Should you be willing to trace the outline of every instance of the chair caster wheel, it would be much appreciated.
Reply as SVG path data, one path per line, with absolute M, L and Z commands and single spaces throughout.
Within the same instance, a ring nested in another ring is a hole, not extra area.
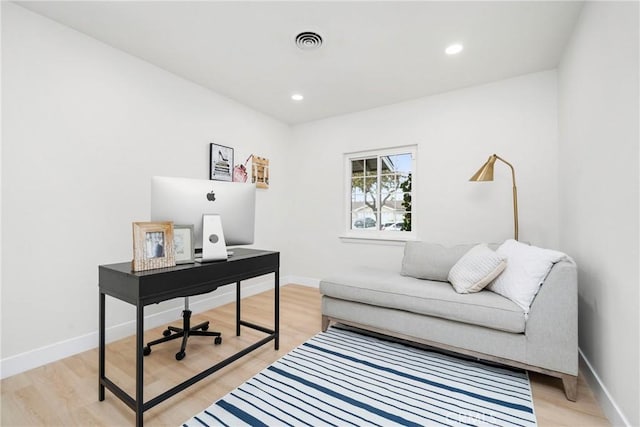
M 176 354 L 175 356 L 176 360 L 180 360 L 184 359 L 184 358 L 186 354 L 186 353 L 182 351 L 177 353 Z
M 151 352 L 151 350 L 150 346 L 145 346 L 143 349 L 143 354 L 144 356 L 148 356 Z
M 171 333 L 172 332 L 168 329 L 167 329 L 163 331 L 163 335 L 164 337 L 168 337 Z
M 220 337 L 215 337 L 214 342 L 215 345 L 218 345 L 222 343 L 222 338 Z

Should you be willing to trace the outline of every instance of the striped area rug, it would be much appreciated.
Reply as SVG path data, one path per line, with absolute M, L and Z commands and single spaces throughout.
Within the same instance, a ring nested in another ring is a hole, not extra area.
M 417 426 L 432 425 L 455 426 L 535 426 L 536 422 L 527 372 L 509 370 L 419 349 L 331 327 L 327 332 L 318 334 L 213 404 L 204 411 L 183 424 L 188 427 L 249 425 L 254 426 L 389 426 L 394 425 Z

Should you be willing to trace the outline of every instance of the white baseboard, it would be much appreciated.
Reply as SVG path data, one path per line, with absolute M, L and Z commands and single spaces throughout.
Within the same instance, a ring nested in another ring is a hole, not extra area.
M 289 275 L 291 276 L 287 276 L 285 283 L 297 284 L 310 287 L 319 288 L 319 285 L 320 279 L 319 279 L 297 276 Z
M 90 333 L 52 344 L 0 360 L 0 380 L 76 354 L 96 348 L 98 344 L 98 330 Z M 220 289 L 214 296 L 190 303 L 190 310 L 194 313 L 199 313 L 235 301 L 235 286 L 230 286 Z M 170 309 L 144 317 L 145 330 L 150 329 L 173 322 L 181 317 L 182 307 Z M 104 339 L 108 343 L 135 334 L 136 328 L 135 319 L 127 322 L 107 328 Z M 262 282 L 242 286 L 242 297 L 254 295 L 273 288 L 273 280 L 269 280 Z M 280 283 L 289 283 L 288 279 Z
M 584 374 L 586 381 L 593 392 L 596 399 L 599 403 L 604 414 L 614 427 L 621 426 L 631 427 L 630 423 L 621 410 L 596 372 L 593 367 L 583 353 L 579 348 L 580 372 Z

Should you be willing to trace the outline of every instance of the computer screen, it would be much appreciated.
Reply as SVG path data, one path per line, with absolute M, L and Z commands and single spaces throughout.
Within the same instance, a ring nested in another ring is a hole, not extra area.
M 151 221 L 171 221 L 175 224 L 194 226 L 195 249 L 202 249 L 202 220 L 203 214 L 217 214 L 221 217 L 223 232 L 227 246 L 244 245 L 252 244 L 254 240 L 255 216 L 255 185 L 251 184 L 188 178 L 154 176 L 151 180 Z

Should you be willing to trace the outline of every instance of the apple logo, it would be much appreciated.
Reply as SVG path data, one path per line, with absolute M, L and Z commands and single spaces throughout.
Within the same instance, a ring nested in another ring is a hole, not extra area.
M 212 191 L 208 193 L 206 197 L 207 197 L 207 200 L 211 201 L 215 201 L 216 199 L 214 191 Z

